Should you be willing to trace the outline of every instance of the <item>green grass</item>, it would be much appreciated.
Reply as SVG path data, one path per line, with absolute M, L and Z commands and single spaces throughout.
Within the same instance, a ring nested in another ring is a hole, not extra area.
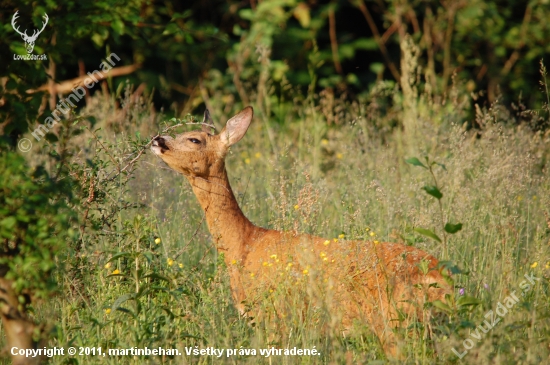
M 550 176 L 548 166 L 550 134 L 535 133 L 511 122 L 513 118 L 497 106 L 478 110 L 479 130 L 466 130 L 459 122 L 467 102 L 458 99 L 445 105 L 421 95 L 412 109 L 416 117 L 414 131 L 391 127 L 393 122 L 402 120 L 410 108 L 380 106 L 385 97 L 375 97 L 363 104 L 338 102 L 330 107 L 314 98 L 293 100 L 297 112 L 286 115 L 284 124 L 273 123 L 259 112 L 246 136 L 233 148 L 226 161 L 233 190 L 245 214 L 257 225 L 282 230 L 296 229 L 332 239 L 343 233 L 347 239 L 369 239 L 374 230 L 379 241 L 400 242 L 418 247 L 439 258 L 451 261 L 461 272 L 454 275 L 456 299 L 472 296 L 470 305 L 451 305 L 450 315 L 442 321 L 431 321 L 417 331 L 409 331 L 405 341 L 406 359 L 395 363 L 428 364 L 474 363 L 479 364 L 542 364 L 550 357 L 549 285 L 550 269 Z M 48 302 L 35 305 L 35 319 L 51 327 L 50 346 L 120 348 L 177 348 L 185 355 L 185 347 L 232 349 L 298 348 L 319 350 L 321 356 L 235 356 L 218 358 L 205 356 L 157 357 L 53 357 L 52 364 L 126 364 L 171 362 L 198 364 L 333 364 L 386 363 L 378 342 L 365 324 L 358 323 L 352 336 L 338 333 L 330 302 L 302 304 L 312 300 L 311 286 L 306 283 L 287 298 L 284 281 L 274 294 L 274 301 L 263 301 L 263 316 L 255 318 L 254 326 L 239 316 L 233 305 L 224 262 L 214 249 L 200 209 L 187 182 L 148 152 L 130 174 L 96 186 L 81 243 L 83 248 L 58 256 L 66 263 L 65 271 L 56 273 L 61 291 Z M 117 123 L 106 123 L 114 113 L 111 106 L 98 103 L 82 113 L 94 116 L 105 129 L 96 133 L 103 141 L 102 146 L 89 134 L 73 138 L 72 145 L 87 148 L 74 158 L 77 170 L 91 174 L 92 170 L 83 163 L 85 157 L 106 163 L 94 170 L 102 180 L 110 160 L 120 161 L 134 150 L 129 142 L 136 131 L 148 136 L 157 132 L 145 108 Z M 525 292 L 494 329 L 482 334 L 460 362 L 452 349 L 464 353 L 464 343 L 486 319 L 485 315 L 513 291 L 521 293 L 520 284 L 527 272 L 542 280 Z M 436 200 L 421 189 L 432 180 L 426 170 L 405 163 L 406 158 L 426 156 L 446 166 L 434 168 L 442 194 L 443 218 Z M 463 223 L 463 230 L 448 237 L 448 258 L 441 243 L 414 232 L 415 227 L 429 228 L 441 236 L 447 221 Z M 236 109 L 227 112 L 211 111 L 220 126 Z M 274 320 L 276 306 L 286 306 L 287 318 Z M 126 210 L 125 201 L 137 206 Z M 389 90 L 390 99 L 401 96 Z M 288 111 L 293 104 L 280 105 Z M 331 294 L 323 291 L 316 298 Z

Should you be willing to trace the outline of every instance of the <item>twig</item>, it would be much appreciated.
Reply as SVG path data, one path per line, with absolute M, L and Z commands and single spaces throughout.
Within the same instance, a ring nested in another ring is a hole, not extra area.
M 512 68 L 515 63 L 520 57 L 520 51 L 525 45 L 526 29 L 531 19 L 532 7 L 528 4 L 525 12 L 521 26 L 520 35 L 520 39 L 513 52 L 509 58 L 506 62 L 500 74 L 506 75 L 510 72 Z
M 186 251 L 187 248 L 193 240 L 198 233 L 206 217 L 206 214 L 204 214 L 199 224 L 198 224 L 197 228 L 187 243 L 174 257 L 174 259 L 176 259 L 182 254 Z
M 336 32 L 335 15 L 334 6 L 330 6 L 328 15 L 329 19 L 329 32 L 331 44 L 333 60 L 335 68 L 338 74 L 342 75 L 343 73 L 339 58 L 338 51 L 338 45 L 337 41 Z
M 111 155 L 108 150 L 103 144 L 97 136 L 92 130 L 87 127 L 85 127 L 93 136 L 96 140 L 101 146 L 107 154 L 115 166 L 116 165 L 117 165 L 116 161 L 114 159 Z
M 380 34 L 374 21 L 363 0 L 359 0 L 357 5 L 363 14 L 370 28 L 374 38 L 384 58 L 385 62 L 393 76 L 399 83 L 401 78 L 401 77 L 396 67 L 390 58 L 387 49 L 385 45 L 385 41 L 380 37 Z
M 89 76 L 85 75 L 72 79 L 63 81 L 59 83 L 55 83 L 55 63 L 50 60 L 50 66 L 49 75 L 51 78 L 47 84 L 41 86 L 36 89 L 30 89 L 25 92 L 31 94 L 43 91 L 47 91 L 53 98 L 58 94 L 68 94 L 75 88 L 79 86 L 83 86 L 85 79 L 89 78 Z M 123 66 L 112 68 L 111 70 L 93 75 L 99 81 L 112 77 L 123 76 L 132 73 L 140 67 L 140 65 L 135 65 Z M 55 103 L 53 109 L 55 109 Z

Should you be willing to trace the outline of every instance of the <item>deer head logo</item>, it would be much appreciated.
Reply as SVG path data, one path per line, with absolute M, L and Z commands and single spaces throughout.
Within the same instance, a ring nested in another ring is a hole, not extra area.
M 44 18 L 44 22 L 42 26 L 42 29 L 38 30 L 34 30 L 31 36 L 27 35 L 27 29 L 24 33 L 20 31 L 18 25 L 16 28 L 16 20 L 18 17 L 18 12 L 17 10 L 12 19 L 11 24 L 15 31 L 21 35 L 25 43 L 25 47 L 28 53 L 32 53 L 35 45 L 35 42 L 38 36 L 44 29 L 47 24 L 49 19 L 47 14 L 45 13 L 43 17 Z

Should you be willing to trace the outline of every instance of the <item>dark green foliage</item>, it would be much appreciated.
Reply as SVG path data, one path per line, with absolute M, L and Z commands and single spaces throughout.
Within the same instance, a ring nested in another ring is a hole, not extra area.
M 60 263 L 55 259 L 56 255 L 66 251 L 71 242 L 77 238 L 77 232 L 74 228 L 75 215 L 70 186 L 67 179 L 56 181 L 42 168 L 30 169 L 22 157 L 15 153 L 3 152 L 0 156 L 0 237 L 3 252 L 0 256 L 0 266 L 3 276 L 14 281 L 16 292 L 31 294 L 37 297 L 46 297 L 55 286 L 49 273 Z
M 409 32 L 420 48 L 420 83 L 432 95 L 444 95 L 451 92 L 453 74 L 457 72 L 466 92 L 480 92 L 477 100 L 493 102 L 503 95 L 507 105 L 521 95 L 520 104 L 513 107 L 520 113 L 527 106 L 542 107 L 545 98 L 533 85 L 540 79 L 538 62 L 549 50 L 548 7 L 541 3 L 501 2 L 480 0 L 449 4 L 417 2 L 401 3 L 392 1 L 372 2 L 339 0 L 326 4 L 310 1 L 288 0 L 249 2 L 235 1 L 142 2 L 138 1 L 122 2 L 107 0 L 88 2 L 59 1 L 38 3 L 25 0 L 2 7 L 0 34 L 0 93 L 3 98 L 0 114 L 5 137 L 14 146 L 19 136 L 45 117 L 38 112 L 42 99 L 41 93 L 27 94 L 27 90 L 46 84 L 50 78 L 60 81 L 77 77 L 78 62 L 82 61 L 86 71 L 94 70 L 105 55 L 114 52 L 120 56 L 124 65 L 140 64 L 140 71 L 128 76 L 135 85 L 145 82 L 149 91 L 156 90 L 155 105 L 166 109 L 176 105 L 174 113 L 189 112 L 202 102 L 201 97 L 215 85 L 244 104 L 255 101 L 247 87 L 271 80 L 281 96 L 288 92 L 287 82 L 305 92 L 308 88 L 330 88 L 362 100 L 370 96 L 376 81 L 389 80 L 400 83 L 399 68 L 403 35 Z M 21 37 L 11 27 L 11 18 L 17 9 L 22 29 L 40 26 L 44 12 L 49 15 L 49 23 L 36 41 L 35 54 L 46 54 L 49 61 L 14 61 L 13 54 L 26 54 Z M 278 113 L 270 108 L 262 112 Z M 50 71 L 55 62 L 55 75 Z M 520 121 L 526 116 L 518 115 Z

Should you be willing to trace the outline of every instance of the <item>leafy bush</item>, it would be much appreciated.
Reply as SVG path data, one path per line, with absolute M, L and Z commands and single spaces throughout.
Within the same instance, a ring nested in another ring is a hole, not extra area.
M 71 193 L 71 185 L 68 179 L 59 180 L 49 175 L 43 167 L 32 170 L 21 155 L 11 152 L 1 152 L 0 157 L 0 235 L 2 239 L 2 252 L 0 259 L 3 277 L 12 280 L 17 293 L 31 295 L 36 298 L 47 299 L 56 287 L 51 275 L 55 268 L 62 270 L 62 261 L 58 261 L 78 237 L 78 233 L 75 229 L 74 197 Z

